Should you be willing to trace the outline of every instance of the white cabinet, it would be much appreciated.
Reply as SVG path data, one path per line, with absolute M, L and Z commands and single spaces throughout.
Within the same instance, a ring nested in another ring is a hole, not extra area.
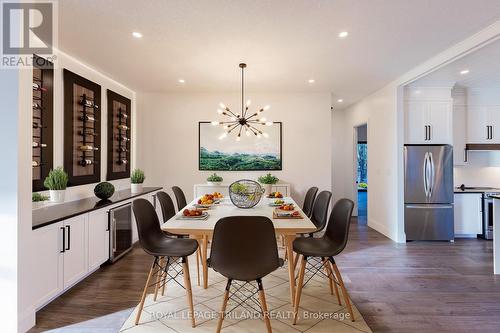
M 425 101 L 418 100 L 414 101 L 407 101 L 406 106 L 406 144 L 452 144 L 453 139 L 452 126 L 452 101 Z
M 477 105 L 475 106 L 469 106 L 467 117 L 468 123 L 467 138 L 468 136 L 468 143 L 500 143 L 500 106 L 485 106 Z
M 462 236 L 469 236 L 476 237 L 476 235 L 482 233 L 482 212 L 481 193 L 459 193 L 454 195 L 454 223 L 455 237 Z
M 54 297 L 63 291 L 64 287 L 63 282 L 63 234 L 65 230 L 63 222 L 55 223 L 54 224 L 37 229 L 33 231 L 33 251 L 32 256 L 34 257 L 32 270 L 31 274 L 36 274 L 35 285 L 31 290 L 35 293 L 34 298 L 37 305 L 44 305 Z
M 89 272 L 97 268 L 109 259 L 109 233 L 108 214 L 109 208 L 98 210 L 89 213 L 88 218 L 88 264 Z
M 64 227 L 66 232 L 64 253 L 64 275 L 63 280 L 65 289 L 77 282 L 83 277 L 85 276 L 88 271 L 87 254 L 87 234 L 87 219 L 88 215 L 84 214 L 64 221 Z

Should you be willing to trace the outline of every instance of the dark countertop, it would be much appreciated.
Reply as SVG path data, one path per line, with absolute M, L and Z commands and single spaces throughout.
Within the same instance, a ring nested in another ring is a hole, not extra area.
M 492 195 L 489 197 L 496 199 L 500 199 L 500 195 Z
M 482 190 L 466 190 L 454 189 L 454 193 L 456 194 L 460 194 L 462 193 L 466 194 L 470 193 L 468 194 L 479 193 L 483 193 L 488 192 L 490 191 Z
M 96 197 L 91 197 L 59 204 L 50 205 L 45 207 L 32 210 L 32 228 L 33 230 L 64 220 L 79 215 L 106 207 L 123 201 L 149 193 L 157 191 L 162 189 L 162 187 L 144 187 L 142 193 L 131 193 L 130 189 L 123 190 L 115 192 L 113 196 L 109 199 L 104 201 Z

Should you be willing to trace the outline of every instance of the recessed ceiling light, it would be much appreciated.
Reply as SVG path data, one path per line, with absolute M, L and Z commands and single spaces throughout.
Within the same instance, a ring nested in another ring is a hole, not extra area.
M 139 32 L 132 32 L 133 37 L 138 38 L 142 38 L 143 36 L 143 34 Z
M 342 103 L 343 101 L 343 99 L 338 99 L 337 102 Z
M 179 79 L 178 82 L 181 83 L 185 83 L 185 80 L 183 79 Z
M 313 83 L 316 81 L 313 79 L 309 79 L 308 81 L 309 83 Z
M 467 69 L 465 69 L 459 72 L 461 73 L 459 74 L 464 75 L 469 73 L 469 70 Z
M 339 38 L 345 38 L 347 37 L 349 33 L 347 31 L 343 31 L 338 34 Z

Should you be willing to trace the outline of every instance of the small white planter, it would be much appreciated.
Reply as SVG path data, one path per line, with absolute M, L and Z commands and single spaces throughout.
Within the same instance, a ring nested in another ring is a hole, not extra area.
M 222 184 L 222 181 L 219 182 L 207 181 L 207 184 L 210 185 L 214 186 L 218 186 Z
M 263 187 L 265 191 L 265 193 L 264 191 L 265 195 L 270 195 L 268 194 L 272 193 L 272 184 L 262 184 Z
M 60 203 L 64 202 L 65 198 L 65 191 L 67 190 L 49 190 L 50 200 L 50 202 L 56 203 Z
M 141 183 L 137 184 L 131 183 L 131 193 L 141 193 L 143 190 L 143 184 Z

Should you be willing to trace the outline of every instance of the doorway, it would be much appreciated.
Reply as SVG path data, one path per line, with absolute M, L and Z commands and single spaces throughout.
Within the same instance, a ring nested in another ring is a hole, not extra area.
M 355 140 L 356 144 L 355 151 L 355 162 L 356 182 L 355 186 L 357 198 L 358 224 L 367 225 L 367 211 L 368 207 L 367 203 L 368 197 L 368 152 L 367 129 L 367 124 L 365 124 L 360 126 L 356 127 L 356 136 Z

